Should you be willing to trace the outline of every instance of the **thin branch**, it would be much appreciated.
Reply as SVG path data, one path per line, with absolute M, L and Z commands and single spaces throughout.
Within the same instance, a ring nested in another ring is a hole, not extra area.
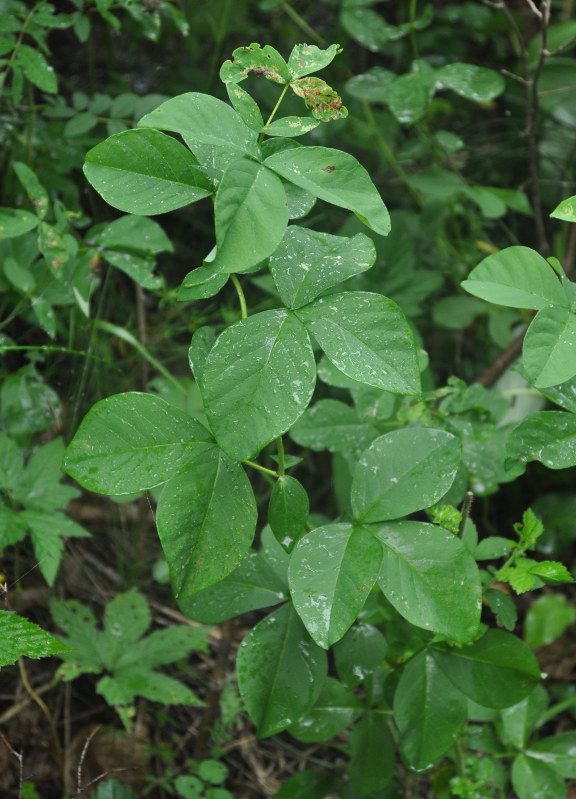
M 81 792 L 82 788 L 82 771 L 87 752 L 92 740 L 99 730 L 101 729 L 102 725 L 97 725 L 94 729 L 88 736 L 83 747 L 79 761 L 77 771 L 77 795 Z
M 18 799 L 22 799 L 23 781 L 23 755 L 15 751 L 15 750 L 11 745 L 2 732 L 0 732 L 0 737 L 12 755 L 16 757 L 19 762 L 19 780 Z

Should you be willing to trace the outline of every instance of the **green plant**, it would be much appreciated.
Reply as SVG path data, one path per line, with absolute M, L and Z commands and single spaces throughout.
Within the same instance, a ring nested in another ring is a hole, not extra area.
M 114 495 L 162 487 L 156 522 L 179 608 L 196 620 L 215 624 L 245 611 L 278 605 L 245 636 L 238 653 L 238 679 L 243 699 L 261 737 L 287 730 L 299 741 L 326 741 L 350 726 L 348 777 L 336 773 L 326 784 L 313 775 L 294 777 L 294 791 L 314 787 L 320 797 L 335 787 L 341 796 L 396 795 L 394 768 L 397 753 L 409 768 L 423 772 L 448 756 L 445 796 L 500 795 L 509 783 L 497 766 L 478 770 L 466 751 L 480 748 L 471 738 L 469 721 L 490 719 L 535 697 L 541 669 L 529 648 L 512 633 L 481 624 L 482 596 L 496 613 L 496 624 L 512 629 L 516 620 L 505 595 L 491 587 L 495 580 L 508 580 L 517 590 L 573 579 L 559 563 L 537 563 L 524 557 L 543 529 L 528 510 L 514 543 L 497 536 L 479 542 L 468 511 L 467 486 L 484 495 L 521 474 L 526 456 L 515 447 L 517 420 L 504 422 L 511 401 L 478 385 L 452 379 L 446 387 L 431 388 L 424 353 L 398 304 L 379 293 L 346 289 L 346 282 L 370 269 L 376 257 L 374 234 L 389 234 L 389 214 L 367 173 L 352 155 L 327 146 L 305 146 L 290 138 L 346 115 L 340 98 L 325 82 L 308 76 L 331 62 L 339 48 L 296 45 L 287 63 L 273 47 L 254 44 L 237 50 L 220 72 L 233 107 L 206 94 L 188 93 L 167 101 L 141 120 L 138 128 L 115 134 L 88 152 L 84 174 L 107 201 L 129 214 L 161 213 L 213 196 L 216 246 L 181 283 L 181 300 L 212 298 L 230 279 L 238 295 L 240 319 L 220 332 L 205 325 L 193 335 L 188 357 L 203 400 L 202 423 L 151 394 L 123 393 L 98 402 L 85 418 L 65 454 L 64 469 L 88 489 Z M 306 449 L 337 452 L 336 516 L 314 519 L 304 481 L 286 473 L 297 469 L 308 450 L 285 453 L 284 434 Z M 371 232 L 343 236 L 287 223 L 307 215 L 317 199 L 351 211 Z M 512 782 L 521 799 L 527 796 L 528 773 L 541 772 L 526 735 L 501 756 L 513 760 Z M 252 75 L 282 86 L 267 121 L 251 96 L 237 84 Z M 258 505 L 247 470 L 271 484 L 261 503 L 269 521 L 252 552 Z M 275 117 L 289 90 L 303 97 L 313 117 Z M 250 314 L 244 288 L 265 286 L 275 299 L 273 308 Z M 353 403 L 323 397 L 310 409 L 317 374 L 325 384 L 349 391 Z M 556 786 L 573 772 L 563 761 L 574 741 L 571 735 L 555 743 L 561 753 L 552 780 Z M 475 561 L 509 556 L 501 568 L 481 572 Z M 338 679 L 327 675 L 327 650 L 332 648 Z M 296 796 L 288 782 L 279 796 Z
M 88 608 L 75 601 L 64 602 L 53 600 L 51 607 L 54 620 L 67 634 L 62 640 L 66 647 L 61 656 L 65 662 L 59 669 L 60 678 L 71 680 L 84 673 L 106 674 L 97 681 L 96 689 L 110 705 L 115 707 L 125 727 L 129 729 L 135 712 L 134 700 L 137 695 L 161 703 L 195 705 L 202 704 L 192 691 L 180 682 L 154 670 L 159 666 L 181 660 L 192 650 L 206 651 L 207 629 L 177 625 L 145 635 L 151 621 L 150 611 L 143 596 L 134 590 L 123 594 L 117 594 L 105 609 L 103 630 L 98 629 L 96 619 Z

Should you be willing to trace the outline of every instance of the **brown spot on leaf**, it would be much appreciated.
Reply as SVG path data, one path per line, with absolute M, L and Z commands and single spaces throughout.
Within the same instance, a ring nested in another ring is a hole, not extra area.
M 334 165 L 329 165 L 327 166 L 322 168 L 322 172 L 323 171 L 327 173 L 330 173 L 336 170 Z

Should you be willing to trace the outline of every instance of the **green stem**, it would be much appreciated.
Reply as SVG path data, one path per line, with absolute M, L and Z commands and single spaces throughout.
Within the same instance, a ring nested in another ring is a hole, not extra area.
M 236 290 L 239 300 L 241 311 L 241 318 L 245 320 L 248 316 L 247 306 L 245 296 L 239 280 L 236 275 L 232 273 L 231 278 L 233 284 Z
M 327 44 L 326 40 L 314 30 L 298 12 L 296 12 L 288 2 L 281 2 L 280 6 L 284 11 L 294 22 L 298 27 L 312 39 L 316 41 L 319 45 L 324 46 Z
M 284 476 L 285 472 L 285 463 L 284 450 L 282 436 L 277 437 L 278 466 L 278 472 L 280 476 Z
M 155 358 L 151 354 L 132 334 L 120 327 L 103 320 L 95 322 L 98 328 L 118 337 L 131 345 L 155 368 L 182 393 L 187 394 L 186 390 L 178 380 Z
M 278 472 L 264 467 L 257 463 L 251 460 L 245 459 L 242 463 L 253 468 L 258 471 L 276 478 L 280 476 Z
M 259 140 L 259 144 L 261 144 L 265 135 L 265 131 L 268 126 L 272 121 L 277 112 L 280 105 L 290 85 L 286 83 L 275 105 L 264 126 L 264 131 L 260 135 Z
M 409 15 L 410 22 L 411 26 L 410 31 L 410 38 L 414 59 L 419 62 L 420 60 L 420 55 L 415 33 L 414 24 L 416 16 L 417 4 L 417 0 L 410 0 Z

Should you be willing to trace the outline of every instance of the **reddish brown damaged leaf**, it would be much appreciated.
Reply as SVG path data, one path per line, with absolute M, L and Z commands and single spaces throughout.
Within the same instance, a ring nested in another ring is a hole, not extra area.
M 317 119 L 327 122 L 340 118 L 345 118 L 348 114 L 347 110 L 343 105 L 340 97 L 326 82 L 319 78 L 315 77 L 305 77 L 291 82 L 291 86 L 295 94 L 303 98 L 308 109 L 312 111 L 313 116 Z

